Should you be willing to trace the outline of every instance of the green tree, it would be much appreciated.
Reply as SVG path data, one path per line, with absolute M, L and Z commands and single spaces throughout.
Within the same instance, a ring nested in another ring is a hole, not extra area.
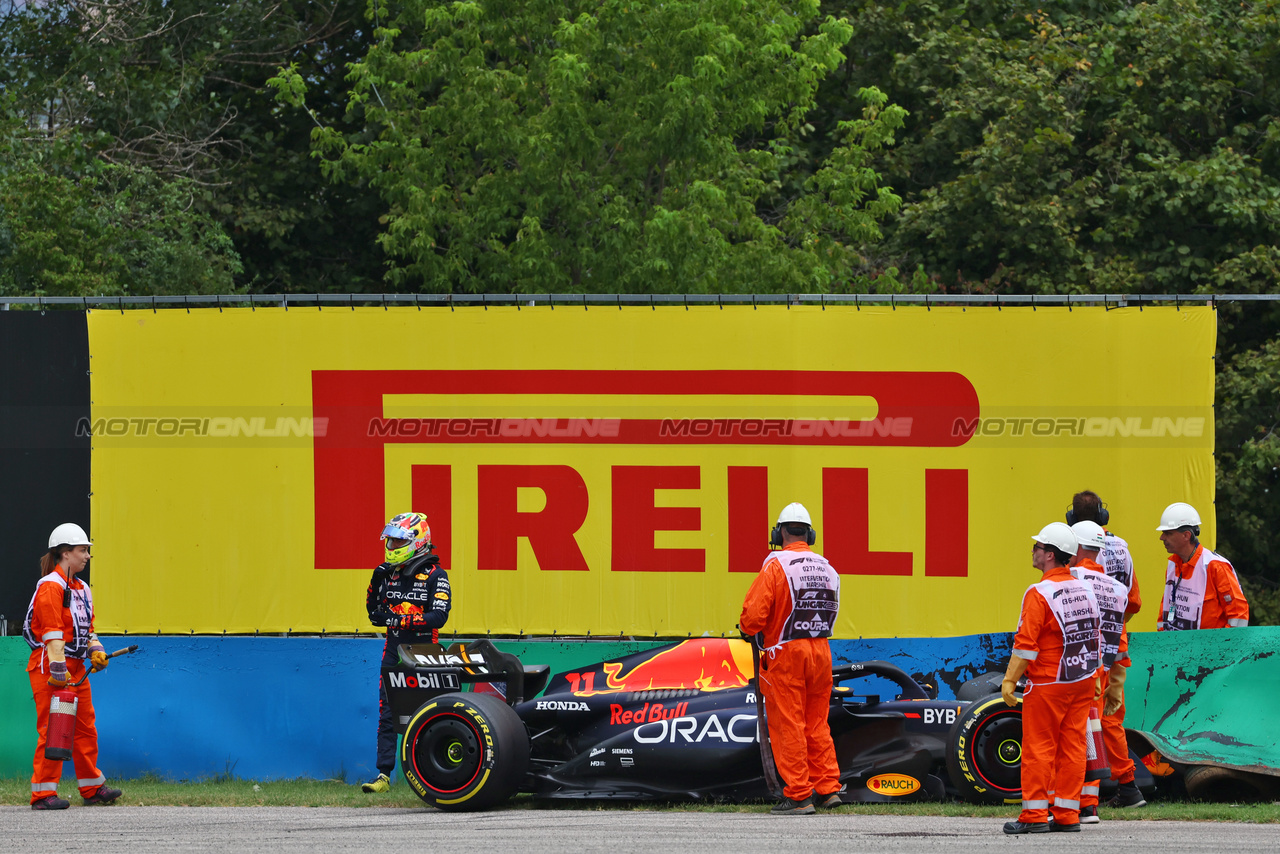
M 886 254 L 923 265 L 952 287 L 1013 292 L 1095 292 L 1188 293 L 1221 289 L 1232 266 L 1249 265 L 1252 252 L 1280 243 L 1280 132 L 1275 121 L 1280 103 L 1280 20 L 1271 3 L 1171 0 L 1146 3 L 1060 0 L 1035 7 L 1005 2 L 929 4 L 830 3 L 837 13 L 848 8 L 859 34 L 859 50 L 821 100 L 837 105 L 855 88 L 876 83 L 912 113 L 899 146 L 881 153 L 874 164 L 904 197 L 903 214 L 887 227 Z
M 1220 369 L 1217 381 L 1215 450 L 1217 467 L 1219 547 L 1245 576 L 1256 575 L 1280 581 L 1275 569 L 1276 519 L 1280 518 L 1280 399 L 1280 336 L 1256 348 L 1238 353 Z M 1267 593 L 1260 581 L 1253 589 L 1255 593 Z
M 858 91 L 859 112 L 833 129 L 836 138 L 821 162 L 797 177 L 797 146 L 812 129 L 807 120 L 819 82 L 839 64 L 852 31 L 847 21 L 820 18 L 817 0 L 798 3 L 683 0 L 665 3 L 478 0 L 445 4 L 415 0 L 393 4 L 373 0 L 376 41 L 350 71 L 350 110 L 366 122 L 364 140 L 326 124 L 314 137 L 332 179 L 374 186 L 388 205 L 380 241 L 393 263 L 388 278 L 393 287 L 446 292 L 630 292 L 819 291 L 848 286 L 864 262 L 856 247 L 879 238 L 878 222 L 898 208 L 898 199 L 869 166 L 869 152 L 890 143 L 904 115 L 871 86 Z M 313 79 L 292 67 L 275 81 L 284 101 L 309 105 Z
M 333 82 L 336 94 L 325 104 L 324 86 L 317 88 L 316 110 L 340 126 L 345 106 L 336 95 L 349 51 L 357 49 L 365 33 L 356 26 L 363 16 L 363 0 L 308 2 L 269 0 L 211 4 L 202 0 L 49 0 L 39 3 L 0 0 L 0 87 L 9 98 L 9 111 L 28 129 L 31 140 L 75 139 L 83 156 L 60 166 L 62 176 L 100 163 L 120 167 L 111 174 L 137 173 L 181 186 L 182 205 L 205 217 L 203 228 L 219 228 L 230 237 L 241 260 L 236 284 L 255 290 L 361 290 L 378 285 L 382 263 L 373 239 L 379 227 L 376 195 L 365 188 L 329 183 L 309 156 L 311 119 L 279 106 L 264 83 L 282 62 L 295 61 L 319 79 Z
M 197 188 L 190 180 L 162 177 L 146 167 L 117 165 L 83 157 L 83 146 L 77 133 L 51 137 L 31 133 L 21 122 L 11 118 L 0 126 L 0 294 L 83 296 L 136 294 L 229 293 L 241 265 L 230 241 L 217 223 L 192 205 Z

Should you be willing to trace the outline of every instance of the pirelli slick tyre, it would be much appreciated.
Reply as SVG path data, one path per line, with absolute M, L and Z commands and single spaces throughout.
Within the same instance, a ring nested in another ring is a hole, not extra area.
M 1021 801 L 1022 718 L 1021 707 L 1009 708 L 998 693 L 972 702 L 957 719 L 950 732 L 946 756 L 946 763 L 950 779 L 962 798 L 974 803 L 1016 803 Z
M 401 750 L 401 767 L 409 785 L 425 802 L 442 810 L 461 811 L 481 810 L 500 803 L 516 792 L 529 767 L 530 749 L 527 731 L 513 709 L 494 696 L 474 693 L 451 693 L 434 698 L 418 709 L 410 719 Z

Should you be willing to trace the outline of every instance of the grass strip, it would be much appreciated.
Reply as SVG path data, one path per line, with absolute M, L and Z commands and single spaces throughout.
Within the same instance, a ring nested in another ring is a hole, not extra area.
M 203 780 L 171 782 L 152 776 L 110 782 L 125 792 L 119 804 L 129 806 L 247 807 L 254 806 L 325 807 L 367 807 L 428 809 L 401 780 L 386 794 L 364 794 L 358 786 L 334 780 L 303 779 L 259 781 L 220 777 Z M 1258 823 L 1280 823 L 1280 803 L 1236 804 L 1192 802 L 1161 802 L 1134 809 L 1102 809 L 1103 821 L 1132 820 L 1224 821 Z M 536 801 L 528 795 L 513 797 L 506 809 L 569 809 L 701 812 L 766 813 L 770 803 L 727 804 L 709 803 L 604 802 L 591 800 Z M 1016 806 L 982 806 L 959 802 L 921 802 L 900 804 L 864 804 L 841 807 L 836 814 L 847 815 L 869 814 L 876 815 L 973 817 L 1007 820 L 1016 817 Z M 30 779 L 4 778 L 0 780 L 0 805 L 23 806 L 29 804 Z M 73 782 L 64 780 L 60 794 L 77 806 L 81 803 Z

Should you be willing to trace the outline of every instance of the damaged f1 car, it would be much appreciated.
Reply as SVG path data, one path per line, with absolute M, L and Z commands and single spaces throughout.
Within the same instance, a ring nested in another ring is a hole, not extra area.
M 543 798 L 701 800 L 749 800 L 780 794 L 773 765 L 757 690 L 751 644 L 739 640 L 702 637 L 553 675 L 545 664 L 529 666 L 484 640 L 469 644 L 401 646 L 399 667 L 384 669 L 383 678 L 392 712 L 402 734 L 401 767 L 411 787 L 427 803 L 445 810 L 475 810 L 497 805 L 519 791 Z M 835 667 L 829 721 L 848 802 L 886 802 L 944 798 L 948 793 L 979 802 L 1017 801 L 1020 797 L 1021 716 L 995 696 L 972 700 L 939 700 L 898 667 L 883 661 L 868 661 Z M 893 685 L 892 697 L 857 692 L 858 680 L 875 676 Z

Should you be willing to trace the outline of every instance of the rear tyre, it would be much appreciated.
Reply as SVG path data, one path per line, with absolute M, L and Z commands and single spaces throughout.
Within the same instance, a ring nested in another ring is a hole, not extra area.
M 527 731 L 514 710 L 497 697 L 472 693 L 452 693 L 434 698 L 417 710 L 410 719 L 401 750 L 401 766 L 409 785 L 425 802 L 442 810 L 465 811 L 481 810 L 505 801 L 517 790 L 529 767 L 530 749 Z
M 1022 724 L 1020 707 L 1009 708 L 999 694 L 975 701 L 969 705 L 953 725 L 948 742 L 946 761 L 949 777 L 962 798 L 973 803 L 1017 803 L 1021 801 Z
M 1187 796 L 1194 800 L 1224 802 L 1255 802 L 1275 799 L 1280 786 L 1274 777 L 1215 766 L 1192 766 L 1183 774 Z

